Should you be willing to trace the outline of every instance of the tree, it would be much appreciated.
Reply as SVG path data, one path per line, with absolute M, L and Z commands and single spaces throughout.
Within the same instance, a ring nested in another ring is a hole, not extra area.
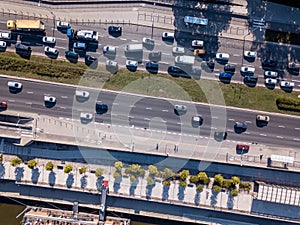
M 73 170 L 73 166 L 69 164 L 65 166 L 64 169 L 64 173 L 68 174 Z
M 210 182 L 210 178 L 208 176 L 203 182 L 204 185 L 208 185 Z
M 240 178 L 236 176 L 233 176 L 232 179 L 233 184 L 235 185 L 240 184 Z
M 191 183 L 195 183 L 199 182 L 199 177 L 197 176 L 190 176 L 189 182 L 190 181 Z
M 198 175 L 197 175 L 200 181 L 203 181 L 208 178 L 207 174 L 204 172 L 199 172 Z
M 11 160 L 11 164 L 14 168 L 15 167 L 19 166 L 22 162 L 22 161 L 19 157 L 15 157 L 15 158 Z
M 231 191 L 231 195 L 235 197 L 238 196 L 238 190 L 236 189 L 232 189 Z
M 170 186 L 171 182 L 170 180 L 164 180 L 163 183 L 164 186 Z
M 49 161 L 46 165 L 46 170 L 51 171 L 53 170 L 54 166 L 53 162 L 51 161 Z
M 144 177 L 145 173 L 145 171 L 141 166 L 138 171 L 138 174 L 140 177 Z
M 32 168 L 36 167 L 37 163 L 37 161 L 33 159 L 31 160 L 29 160 L 27 166 L 29 167 L 27 168 L 34 169 Z
M 181 180 L 179 184 L 179 186 L 185 188 L 187 186 L 187 182 L 183 180 Z
M 114 166 L 117 171 L 121 171 L 122 167 L 123 167 L 123 163 L 120 161 L 118 161 L 114 163 Z
M 189 170 L 183 170 L 179 173 L 181 180 L 186 180 L 190 173 L 189 174 Z
M 87 169 L 86 167 L 83 167 L 79 169 L 79 173 L 82 174 L 86 173 Z
M 229 189 L 232 188 L 233 184 L 232 180 L 230 179 L 224 179 L 222 185 L 222 187 Z
M 153 185 L 154 181 L 152 177 L 150 176 L 149 175 L 146 179 L 147 181 L 147 185 Z
M 149 165 L 148 167 L 149 175 L 153 177 L 157 176 L 159 173 L 159 172 L 156 166 L 152 165 Z
M 119 171 L 115 171 L 113 175 L 114 178 L 117 179 L 121 177 L 121 173 Z
M 130 167 L 126 167 L 125 170 L 125 174 L 128 174 L 128 176 L 131 172 L 131 168 Z
M 130 182 L 132 183 L 136 181 L 136 176 L 132 174 L 131 176 L 130 174 Z
M 96 177 L 98 178 L 102 176 L 104 171 L 104 169 L 102 168 L 97 168 L 95 174 Z
M 221 174 L 216 174 L 218 175 L 215 175 L 214 179 L 214 183 L 219 186 L 222 186 L 224 178 L 223 177 Z
M 214 192 L 219 193 L 221 191 L 221 187 L 217 185 L 214 185 L 213 188 Z
M 203 186 L 201 185 L 197 185 L 197 188 L 196 188 L 198 192 L 202 192 L 203 190 Z
M 169 168 L 165 168 L 164 171 L 164 178 L 167 179 L 168 179 L 174 176 L 174 172 L 170 169 Z

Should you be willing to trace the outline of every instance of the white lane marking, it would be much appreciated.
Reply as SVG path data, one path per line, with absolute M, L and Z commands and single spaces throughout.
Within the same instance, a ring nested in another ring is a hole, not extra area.
M 120 38 L 120 40 L 126 41 L 128 39 L 124 38 Z
M 285 126 L 281 125 L 277 126 L 280 128 L 285 128 Z
M 64 47 L 56 46 L 56 48 L 61 49 L 67 49 Z
M 299 141 L 300 141 L 300 139 L 296 138 L 295 138 L 292 140 Z
M 61 98 L 67 99 L 69 97 L 67 96 L 61 96 Z
M 148 110 L 152 110 L 152 108 L 150 107 L 145 108 Z
M 212 119 L 218 119 L 218 117 L 214 116 L 213 115 Z
M 154 44 L 157 45 L 161 45 L 163 44 L 157 43 Z
M 233 56 L 237 57 L 241 56 L 238 54 L 233 54 Z
M 119 105 L 119 103 L 113 102 L 114 105 Z
M 183 124 L 179 122 L 176 124 L 181 125 Z
M 56 37 L 57 40 L 64 40 L 64 41 L 68 39 L 64 38 L 58 38 Z
M 246 134 L 250 134 L 250 132 L 243 132 Z
M 168 56 L 172 54 L 167 53 L 162 53 L 163 55 L 167 55 Z
M 219 73 L 214 73 L 215 76 L 219 76 Z
M 216 69 L 213 71 L 220 71 L 220 69 Z
M 138 42 L 138 40 L 130 40 L 133 42 Z
M 261 136 L 268 136 L 265 134 L 258 134 Z
M 297 80 L 291 80 L 294 82 L 300 82 Z
M 33 94 L 34 93 L 30 91 L 26 92 L 29 94 Z
M 131 108 L 135 108 L 137 106 L 133 105 L 128 106 Z
M 33 103 L 29 102 L 24 103 L 30 105 Z
M 103 45 L 99 43 L 98 46 L 99 46 Z
M 235 119 L 229 118 L 231 119 L 227 119 L 230 121 L 235 121 Z
M 59 107 L 62 109 L 66 109 L 66 107 L 61 107 L 63 106 Z
M 15 102 L 15 100 L 7 100 L 10 102 Z
M 167 62 L 160 62 L 160 64 L 164 64 L 169 65 L 169 63 Z
M 284 139 L 283 138 L 282 136 L 276 136 L 276 138 Z
M 168 112 L 168 110 L 164 109 L 165 110 L 161 110 L 164 112 Z
M 232 62 L 229 64 L 236 65 L 238 64 L 234 62 Z
M 150 122 L 150 119 L 148 118 L 144 118 L 144 120 L 149 120 Z
M 244 121 L 247 123 L 252 123 L 252 121 Z
M 300 128 L 296 127 L 298 128 L 295 128 L 295 130 L 300 130 Z
M 229 129 L 226 131 L 230 132 L 234 132 L 234 130 Z

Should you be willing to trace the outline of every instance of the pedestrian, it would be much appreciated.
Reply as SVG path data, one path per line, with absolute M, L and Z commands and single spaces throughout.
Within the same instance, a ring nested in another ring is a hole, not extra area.
M 158 147 L 159 148 L 157 143 L 156 147 L 156 151 L 158 151 Z

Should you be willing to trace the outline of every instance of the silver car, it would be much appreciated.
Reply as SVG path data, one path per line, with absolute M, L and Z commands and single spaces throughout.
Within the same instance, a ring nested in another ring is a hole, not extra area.
M 264 75 L 265 77 L 276 78 L 278 77 L 278 72 L 272 71 L 265 71 Z
M 58 55 L 59 53 L 59 52 L 56 48 L 52 48 L 47 46 L 47 47 L 44 48 L 44 50 L 45 54 L 49 54 Z
M 181 55 L 185 54 L 185 48 L 183 47 L 173 47 L 172 52 L 174 55 Z
M 46 36 L 42 38 L 43 43 L 54 44 L 56 43 L 56 41 L 55 37 L 48 37 Z

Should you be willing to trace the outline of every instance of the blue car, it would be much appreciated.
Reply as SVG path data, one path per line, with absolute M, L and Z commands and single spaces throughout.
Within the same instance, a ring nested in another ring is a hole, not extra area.
M 230 80 L 232 78 L 233 74 L 224 72 L 221 72 L 219 76 L 219 79 L 222 80 Z

